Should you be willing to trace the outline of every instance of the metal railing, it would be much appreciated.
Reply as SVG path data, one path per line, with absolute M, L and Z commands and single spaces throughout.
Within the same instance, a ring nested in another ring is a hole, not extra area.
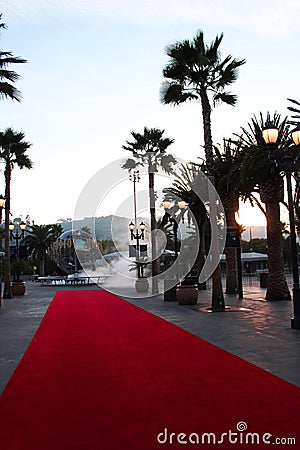
M 261 280 L 259 271 L 254 273 L 243 273 L 242 278 L 242 282 L 243 286 L 252 287 L 252 286 L 259 287 L 261 286 Z M 293 284 L 293 276 L 291 272 L 286 270 L 285 274 L 286 280 L 289 287 L 291 288 Z M 225 289 L 226 281 L 226 276 L 223 272 L 222 277 L 222 283 Z M 212 284 L 212 280 L 211 278 L 206 282 L 207 288 L 211 288 Z

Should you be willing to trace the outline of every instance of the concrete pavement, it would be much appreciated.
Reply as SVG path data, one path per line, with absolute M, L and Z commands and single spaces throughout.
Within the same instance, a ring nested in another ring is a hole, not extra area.
M 300 386 L 300 330 L 291 330 L 290 325 L 290 320 L 292 316 L 292 301 L 268 302 L 264 300 L 265 290 L 254 286 L 245 286 L 244 291 L 244 299 L 240 300 L 235 296 L 225 296 L 226 305 L 232 307 L 225 313 L 209 313 L 207 309 L 210 305 L 211 291 L 200 291 L 197 306 L 181 306 L 175 301 L 165 302 L 162 295 L 155 297 L 132 299 L 129 293 L 124 298 L 134 304 L 236 355 L 290 382 Z M 23 355 L 40 323 L 51 301 L 58 290 L 83 289 L 99 289 L 96 285 L 86 288 L 74 287 L 41 286 L 37 283 L 28 282 L 26 296 L 2 301 L 2 306 L 0 310 L 0 391 L 1 393 Z

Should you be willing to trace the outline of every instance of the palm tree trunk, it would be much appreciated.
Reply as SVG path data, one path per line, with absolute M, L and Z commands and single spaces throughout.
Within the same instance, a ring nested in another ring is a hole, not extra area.
M 157 252 L 156 243 L 156 237 L 155 233 L 156 225 L 155 197 L 154 186 L 154 168 L 151 159 L 149 159 L 148 164 L 149 186 L 150 215 L 151 240 L 152 254 L 152 294 L 158 294 L 158 284 L 157 280 L 158 270 L 158 262 L 156 256 Z
M 213 153 L 212 146 L 211 123 L 211 109 L 205 86 L 200 91 L 202 110 L 204 137 L 205 148 L 206 162 L 208 173 L 209 178 L 213 185 L 215 185 L 213 170 Z M 222 285 L 222 281 L 220 265 L 218 265 L 213 274 L 212 279 L 212 311 L 225 311 L 225 304 Z M 210 215 L 210 221 L 216 221 L 216 213 L 214 213 L 215 205 L 211 204 L 210 207 L 211 214 Z
M 198 280 L 205 262 L 205 225 L 207 220 L 206 211 L 202 204 L 197 197 L 193 202 L 192 200 L 190 207 L 194 216 L 196 220 L 199 234 L 199 247 L 196 259 L 194 265 L 193 269 L 195 269 L 197 274 L 197 278 Z M 201 283 L 201 289 L 206 289 L 206 283 Z
M 7 299 L 12 298 L 11 275 L 10 258 L 10 236 L 9 232 L 10 214 L 10 192 L 11 172 L 11 168 L 9 163 L 7 163 L 5 169 L 5 196 L 6 200 L 5 205 L 5 273 L 4 292 L 3 297 Z
M 40 257 L 39 260 L 39 272 L 41 276 L 45 276 L 45 259 L 44 257 Z
M 268 282 L 267 286 L 266 299 L 271 301 L 282 300 L 290 300 L 291 296 L 285 279 L 283 259 L 282 238 L 280 218 L 279 202 L 266 202 L 267 232 L 268 258 L 268 264 L 269 268 L 268 275 Z
M 204 138 L 205 148 L 206 164 L 208 171 L 209 176 L 214 180 L 213 171 L 213 148 L 211 130 L 211 108 L 207 93 L 205 88 L 202 88 L 200 94 L 201 98 L 202 112 L 203 122 Z
M 237 282 L 237 253 L 236 248 L 227 248 L 225 249 L 226 259 L 226 294 L 236 294 L 238 289 Z
M 236 294 L 238 291 L 238 272 L 237 251 L 237 247 L 225 247 L 226 261 L 226 294 Z M 238 233 L 235 231 L 238 229 L 238 225 L 235 219 L 235 214 L 238 209 L 238 199 L 232 198 L 228 196 L 222 198 L 223 205 L 225 210 L 227 226 L 227 230 L 231 230 L 237 237 Z

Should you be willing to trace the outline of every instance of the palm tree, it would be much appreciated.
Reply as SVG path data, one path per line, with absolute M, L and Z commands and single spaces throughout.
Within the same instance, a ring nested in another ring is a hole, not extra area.
M 55 242 L 59 237 L 63 233 L 64 229 L 62 225 L 58 223 L 54 223 L 56 224 L 51 224 L 53 238 Z
M 242 127 L 242 134 L 237 136 L 241 140 L 243 149 L 240 154 L 242 161 L 240 168 L 240 179 L 244 180 L 248 188 L 243 198 L 246 199 L 254 192 L 258 192 L 260 196 L 261 202 L 265 204 L 265 213 L 267 221 L 267 232 L 268 260 L 269 272 L 266 299 L 272 301 L 290 299 L 290 293 L 285 279 L 282 242 L 282 228 L 280 218 L 280 203 L 284 203 L 284 181 L 283 174 L 275 167 L 270 162 L 265 142 L 262 135 L 262 131 L 267 121 L 272 121 L 279 130 L 276 153 L 276 158 L 279 159 L 284 155 L 284 149 L 289 139 L 289 131 L 287 118 L 282 120 L 280 114 L 274 113 L 272 120 L 268 112 L 266 122 L 261 112 L 258 119 L 255 115 L 248 124 L 247 129 Z
M 158 219 L 157 222 L 157 229 L 163 230 L 164 233 L 166 237 L 166 250 L 170 250 L 173 251 L 177 250 L 177 252 L 179 247 L 180 249 L 180 241 L 178 244 L 178 238 L 177 241 L 178 245 L 176 249 L 175 248 L 174 225 L 172 227 L 172 223 L 168 221 L 168 216 L 167 218 L 166 213 L 163 217 Z
M 154 175 L 159 165 L 166 173 L 170 173 L 172 170 L 172 165 L 176 163 L 175 158 L 170 154 L 165 153 L 167 149 L 175 140 L 163 137 L 164 131 L 156 128 L 150 128 L 144 127 L 144 131 L 142 134 L 137 132 L 132 131 L 131 134 L 134 139 L 132 142 L 126 141 L 126 145 L 123 145 L 122 148 L 131 152 L 133 157 L 128 159 L 122 167 L 129 170 L 140 166 L 144 166 L 148 167 L 149 185 L 150 215 L 151 227 L 151 232 L 157 228 L 156 223 L 155 197 L 154 186 Z M 158 293 L 157 282 L 155 277 L 158 273 L 157 260 L 155 259 L 156 249 L 155 234 L 151 233 L 152 257 L 153 258 L 152 265 L 152 293 Z
M 60 225 L 37 225 L 33 224 L 27 231 L 27 236 L 23 240 L 23 244 L 27 246 L 30 257 L 39 259 L 39 274 L 43 277 L 45 274 L 45 259 L 49 248 L 52 243 L 56 241 L 57 237 L 62 233 L 63 229 Z
M 5 196 L 6 200 L 5 205 L 5 252 L 6 270 L 4 290 L 4 298 L 12 298 L 10 267 L 10 249 L 9 245 L 10 239 L 9 233 L 10 213 L 10 199 L 11 181 L 12 171 L 16 165 L 21 169 L 25 168 L 32 169 L 32 162 L 29 158 L 26 152 L 32 145 L 24 140 L 25 136 L 24 132 L 19 132 L 15 131 L 11 128 L 7 128 L 4 132 L 0 132 L 0 160 L 2 159 L 5 165 L 4 171 L 5 181 Z
M 201 171 L 201 165 L 192 162 L 186 165 L 182 164 L 181 165 L 173 180 L 172 187 L 166 188 L 163 191 L 165 195 L 165 200 L 170 200 L 179 199 L 185 201 L 189 206 L 192 216 L 188 218 L 189 222 L 194 216 L 199 234 L 200 243 L 199 244 L 198 254 L 195 262 L 193 268 L 196 272 L 198 278 L 205 262 L 205 240 L 204 231 L 205 225 L 208 221 L 207 212 L 205 206 L 198 196 L 195 193 L 195 187 L 197 184 L 198 177 Z M 183 212 L 178 214 L 178 218 L 180 221 L 181 215 L 185 213 Z
M 228 178 L 228 174 L 233 172 L 233 168 L 239 169 L 239 162 L 240 142 L 234 142 L 230 139 L 223 139 L 223 146 L 214 146 L 214 161 L 213 165 L 216 189 L 221 199 L 225 211 L 227 228 L 235 232 L 235 236 L 239 236 L 240 227 L 236 221 L 236 214 L 239 209 L 239 198 L 242 191 L 243 191 L 242 180 L 237 183 L 237 178 L 235 177 Z M 226 294 L 233 294 L 237 292 L 237 279 L 238 265 L 237 256 L 237 248 L 231 247 L 225 247 L 226 261 Z
M 178 105 L 188 100 L 197 100 L 201 102 L 204 136 L 204 143 L 208 175 L 214 185 L 213 160 L 213 146 L 211 128 L 211 116 L 212 106 L 223 102 L 233 106 L 236 104 L 237 97 L 226 91 L 225 88 L 235 82 L 238 76 L 238 68 L 245 63 L 245 59 L 236 59 L 229 55 L 222 60 L 219 48 L 223 38 L 223 34 L 215 38 L 209 46 L 204 43 L 204 35 L 200 29 L 192 41 L 186 40 L 181 42 L 177 42 L 167 48 L 166 52 L 170 60 L 163 70 L 163 76 L 168 80 L 163 83 L 161 90 L 161 99 L 163 103 Z M 212 311 L 224 310 L 225 306 L 222 288 L 220 267 L 219 264 L 213 275 Z
M 21 93 L 15 88 L 14 83 L 19 79 L 19 75 L 15 72 L 9 69 L 11 64 L 24 63 L 28 62 L 24 59 L 19 57 L 14 57 L 11 52 L 4 51 L 0 51 L 0 98 L 10 98 L 13 100 L 21 101 Z M 0 29 L 5 29 L 6 25 L 2 22 L 2 14 L 0 14 Z

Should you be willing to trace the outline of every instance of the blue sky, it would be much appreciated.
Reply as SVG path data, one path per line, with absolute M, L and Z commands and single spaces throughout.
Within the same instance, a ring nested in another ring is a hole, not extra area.
M 213 142 L 219 142 L 244 126 L 254 113 L 277 111 L 287 115 L 287 96 L 300 100 L 298 85 L 299 63 L 298 52 L 300 3 L 296 0 L 238 0 L 173 0 L 131 1 L 111 0 L 16 0 L 0 1 L 0 10 L 8 29 L 2 32 L 0 47 L 28 60 L 27 64 L 14 67 L 23 76 L 17 84 L 23 95 L 23 103 L 1 101 L 0 129 L 10 126 L 26 133 L 27 140 L 33 143 L 30 155 L 34 163 L 33 171 L 14 171 L 12 185 L 12 212 L 14 216 L 29 215 L 37 223 L 55 222 L 61 217 L 73 217 L 76 201 L 82 189 L 95 172 L 116 159 L 128 155 L 120 148 L 130 136 L 130 130 L 141 131 L 145 125 L 165 129 L 165 135 L 176 140 L 170 151 L 189 161 L 203 155 L 203 143 L 201 109 L 199 104 L 193 102 L 176 108 L 159 103 L 159 90 L 162 80 L 162 70 L 167 61 L 164 50 L 166 45 L 185 38 L 192 38 L 198 28 L 202 28 L 208 42 L 217 34 L 224 32 L 222 54 L 245 58 L 248 62 L 240 69 L 240 77 L 230 90 L 239 96 L 237 107 L 219 106 L 212 112 Z

